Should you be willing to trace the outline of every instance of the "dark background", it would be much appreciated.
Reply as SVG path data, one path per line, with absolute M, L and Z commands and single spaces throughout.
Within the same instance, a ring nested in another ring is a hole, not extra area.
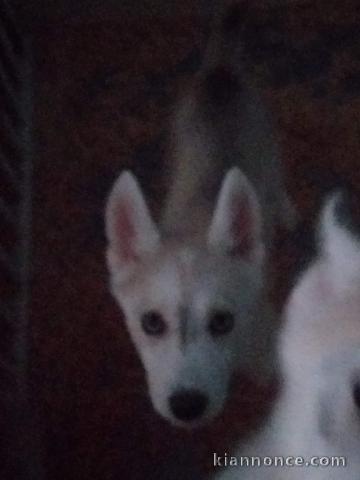
M 163 198 L 165 183 L 163 164 L 169 111 L 177 95 L 198 68 L 206 39 L 209 9 L 206 2 L 142 2 L 100 1 L 66 2 L 42 0 L 38 2 L 17 2 L 22 23 L 33 35 L 35 70 L 35 134 L 31 327 L 32 339 L 32 396 L 42 437 L 42 456 L 49 479 L 186 479 L 187 462 L 195 462 L 203 472 L 210 469 L 213 451 L 229 451 L 232 439 L 247 432 L 262 416 L 266 402 L 273 392 L 260 390 L 243 379 L 238 382 L 226 411 L 214 424 L 198 432 L 186 432 L 175 430 L 153 412 L 148 397 L 142 368 L 123 324 L 121 314 L 107 290 L 107 276 L 104 263 L 103 211 L 107 192 L 122 168 L 130 168 L 137 174 L 156 213 Z M 360 46 L 359 35 L 360 7 L 358 1 L 253 1 L 245 16 L 242 36 L 249 68 L 274 116 L 286 170 L 289 191 L 299 210 L 302 230 L 291 238 L 280 234 L 273 258 L 272 296 L 280 309 L 290 284 L 297 259 L 302 257 L 308 246 L 303 232 L 309 231 L 325 192 L 344 182 L 358 191 L 360 183 L 359 153 L 360 149 Z

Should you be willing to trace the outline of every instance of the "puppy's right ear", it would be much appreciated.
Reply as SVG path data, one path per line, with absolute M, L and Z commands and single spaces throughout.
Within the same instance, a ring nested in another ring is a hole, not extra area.
M 106 235 L 108 242 L 108 246 L 107 257 L 110 270 L 126 267 L 138 261 L 146 254 L 156 250 L 160 241 L 160 236 L 158 230 L 153 221 L 136 178 L 129 172 L 125 170 L 116 181 L 110 193 L 106 206 L 105 219 Z
M 342 218 L 341 212 L 346 209 L 346 200 L 344 195 L 339 190 L 329 196 L 326 200 L 320 216 L 319 228 L 320 250 L 320 254 L 328 266 L 335 285 L 343 290 L 348 288 L 354 280 L 360 281 L 360 240 L 348 227 L 349 219 Z
M 260 206 L 257 195 L 252 185 L 239 168 L 234 167 L 225 175 L 216 204 L 208 235 L 208 246 L 219 253 L 245 258 L 258 262 L 262 262 L 264 254 L 264 248 L 262 236 L 262 218 Z

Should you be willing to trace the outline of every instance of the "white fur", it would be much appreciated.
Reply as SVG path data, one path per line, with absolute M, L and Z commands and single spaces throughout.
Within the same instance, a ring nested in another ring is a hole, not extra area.
M 335 216 L 335 207 L 340 198 L 336 194 L 328 200 L 322 213 L 319 227 L 320 249 L 318 258 L 303 274 L 292 292 L 285 311 L 285 324 L 280 337 L 279 351 L 284 380 L 282 392 L 271 417 L 264 429 L 239 449 L 236 455 L 271 456 L 301 456 L 308 460 L 313 456 L 346 457 L 347 467 L 320 468 L 310 467 L 229 469 L 219 477 L 223 480 L 246 479 L 261 480 L 358 480 L 360 476 L 360 408 L 354 402 L 353 386 L 360 381 L 360 241 L 344 227 L 340 225 Z
M 243 178 L 242 174 L 235 169 L 225 179 L 207 237 L 209 241 L 208 248 L 204 236 L 204 243 L 192 243 L 189 239 L 182 241 L 159 234 L 151 219 L 137 184 L 130 174 L 122 174 L 110 196 L 106 215 L 109 244 L 107 256 L 111 277 L 111 288 L 114 296 L 124 310 L 128 327 L 146 370 L 151 399 L 156 410 L 174 423 L 186 425 L 175 418 L 169 409 L 169 398 L 176 390 L 195 388 L 205 394 L 209 400 L 209 405 L 203 418 L 188 424 L 194 426 L 211 418 L 222 410 L 228 391 L 231 376 L 238 368 L 255 369 L 252 375 L 262 381 L 271 369 L 267 356 L 271 356 L 271 313 L 262 296 L 263 282 L 262 263 L 260 258 L 252 258 L 246 251 L 231 255 L 227 250 L 230 242 L 236 242 L 236 235 L 242 236 L 242 230 L 230 237 L 231 219 L 227 219 L 228 235 L 219 216 L 219 211 L 225 218 L 236 215 L 230 199 L 238 188 L 249 206 L 253 205 L 254 211 L 249 212 L 253 217 L 252 249 L 259 253 L 262 249 L 260 234 L 260 216 L 254 193 Z M 208 330 L 208 318 L 213 310 L 224 310 L 232 312 L 236 318 L 236 325 L 231 334 L 213 339 Z M 168 325 L 168 330 L 164 338 L 153 338 L 145 335 L 141 328 L 140 319 L 143 313 L 154 310 L 162 314 Z M 180 335 L 180 312 L 185 306 L 187 310 L 187 344 L 182 346 Z M 118 215 L 127 228 L 119 232 Z M 237 181 L 229 188 L 232 175 Z M 128 230 L 131 239 L 124 239 Z

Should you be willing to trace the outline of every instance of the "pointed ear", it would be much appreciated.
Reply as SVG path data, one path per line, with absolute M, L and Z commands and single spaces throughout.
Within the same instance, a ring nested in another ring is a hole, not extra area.
M 320 216 L 319 232 L 320 246 L 320 253 L 329 266 L 332 277 L 340 288 L 346 288 L 355 280 L 360 280 L 360 241 L 356 236 L 349 228 L 349 214 L 346 213 L 346 200 L 344 195 L 339 190 L 329 196 L 326 200 Z
M 156 249 L 160 241 L 159 233 L 152 219 L 138 183 L 134 176 L 129 172 L 125 171 L 119 176 L 112 189 L 109 196 L 106 207 L 105 220 L 106 234 L 108 242 L 108 260 L 110 268 L 121 265 L 132 263 L 137 260 L 143 255 Z
M 239 168 L 233 167 L 226 175 L 222 184 L 215 208 L 208 235 L 208 241 L 209 247 L 225 254 L 240 256 L 252 260 L 261 260 L 263 256 L 263 243 L 261 237 L 262 224 L 260 210 L 260 206 L 254 189 L 246 177 Z

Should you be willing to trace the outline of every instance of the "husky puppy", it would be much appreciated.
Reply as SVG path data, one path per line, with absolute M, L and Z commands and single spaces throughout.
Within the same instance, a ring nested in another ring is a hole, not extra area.
M 279 352 L 284 381 L 283 389 L 273 415 L 266 428 L 238 452 L 238 456 L 270 456 L 293 457 L 303 457 L 305 465 L 279 467 L 229 468 L 220 478 L 224 480 L 244 479 L 263 480 L 336 480 L 358 480 L 360 476 L 360 239 L 355 236 L 344 223 L 342 214 L 344 204 L 339 194 L 334 194 L 326 203 L 321 216 L 319 232 L 320 243 L 318 256 L 314 263 L 305 271 L 292 292 L 285 313 L 285 324 L 280 336 Z
M 289 426 L 286 442 L 291 451 L 309 458 L 313 456 L 341 456 L 346 458 L 346 467 L 300 468 L 296 478 L 313 479 L 360 479 L 360 270 L 360 239 L 349 229 L 343 197 L 338 193 L 329 198 L 322 212 L 319 231 L 320 249 L 318 259 L 302 276 L 290 299 L 286 314 L 287 322 L 282 336 L 281 351 L 286 381 L 288 385 L 286 402 L 289 406 Z
M 161 221 L 155 224 L 136 178 L 128 171 L 122 172 L 110 192 L 106 208 L 107 259 L 112 294 L 124 311 L 128 328 L 146 370 L 149 392 L 154 408 L 164 417 L 174 424 L 193 427 L 211 419 L 223 409 L 232 373 L 239 368 L 246 369 L 252 377 L 262 379 L 267 376 L 272 364 L 271 343 L 275 323 L 271 321 L 272 314 L 265 300 L 264 287 L 266 272 L 265 254 L 271 242 L 274 224 L 291 222 L 292 212 L 284 190 L 277 146 L 273 138 L 271 121 L 256 91 L 245 79 L 236 32 L 240 21 L 240 12 L 232 6 L 216 16 L 216 27 L 210 40 L 203 64 L 190 89 L 182 98 L 177 107 L 171 135 L 171 161 L 173 168 L 168 194 Z

